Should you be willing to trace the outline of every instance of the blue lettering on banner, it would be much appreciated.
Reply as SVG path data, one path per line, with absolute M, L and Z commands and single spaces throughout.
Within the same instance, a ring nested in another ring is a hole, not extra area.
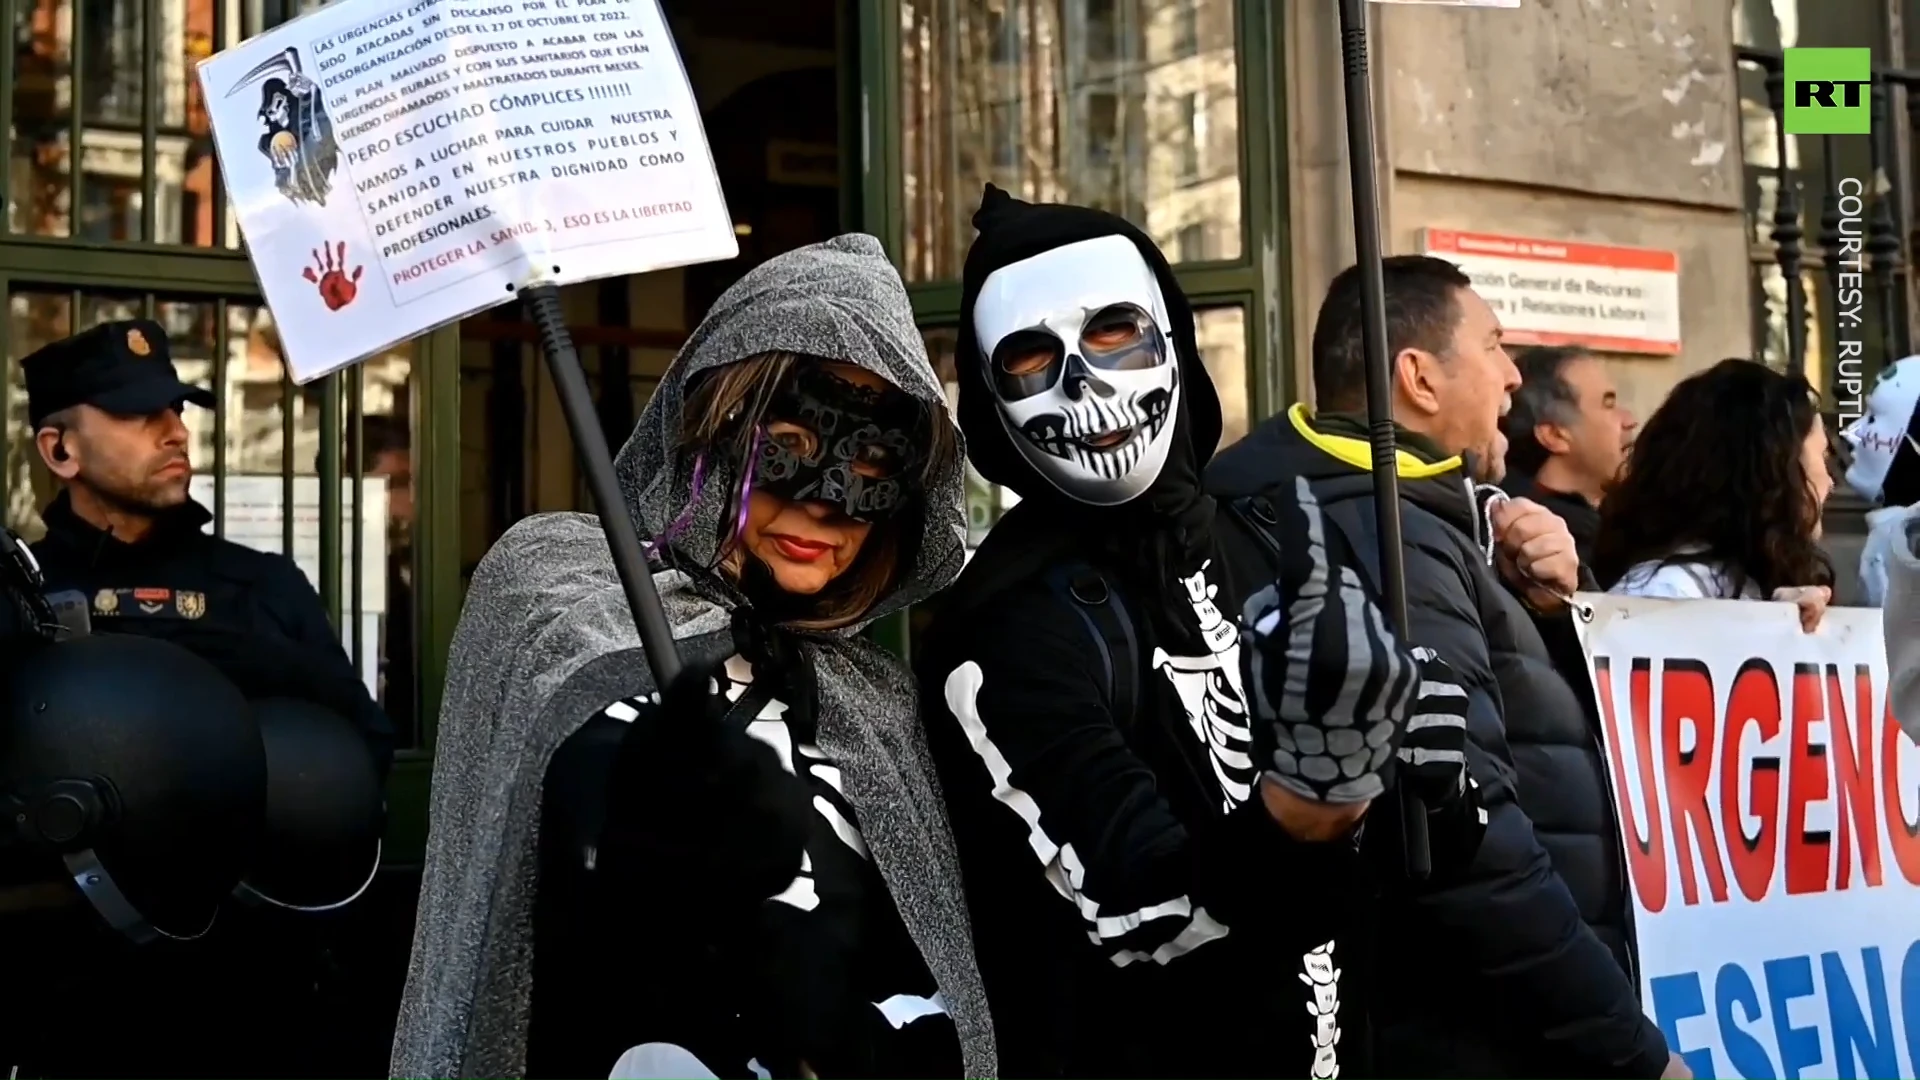
M 1916 1075 L 1902 1070 L 1900 1049 L 1903 1042 L 1908 1069 L 1920 1069 L 1920 944 L 1917 940 L 1898 963 L 1898 981 L 1890 986 L 1879 947 L 1859 949 L 1857 960 L 1865 985 L 1856 984 L 1840 952 L 1825 952 L 1816 957 L 1805 955 L 1771 959 L 1759 964 L 1759 982 L 1739 963 L 1726 963 L 1713 974 L 1711 1019 L 1700 971 L 1654 977 L 1650 983 L 1650 1011 L 1672 1047 L 1700 1080 L 1717 1080 L 1723 1062 L 1746 1080 L 1797 1080 L 1810 1070 L 1852 1080 Z M 1717 1038 L 1701 1038 L 1702 1024 L 1689 1024 L 1690 1041 L 1681 1037 L 1682 1022 L 1707 1019 Z

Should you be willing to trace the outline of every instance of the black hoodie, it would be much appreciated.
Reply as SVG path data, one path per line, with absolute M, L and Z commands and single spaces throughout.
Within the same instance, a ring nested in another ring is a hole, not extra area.
M 1555 670 L 1548 639 L 1578 648 L 1569 616 L 1536 621 L 1488 568 L 1485 519 L 1465 462 L 1402 430 L 1399 464 L 1408 605 L 1414 643 L 1430 647 L 1452 666 L 1469 691 L 1469 762 L 1490 819 L 1478 854 L 1463 878 L 1415 892 L 1415 918 L 1385 926 L 1373 1003 L 1379 1073 L 1402 1076 L 1659 1076 L 1669 1060 L 1664 1037 L 1641 1012 L 1631 965 L 1625 883 L 1604 770 L 1581 698 Z M 1346 502 L 1372 521 L 1371 452 L 1363 419 L 1333 415 L 1316 418 L 1299 405 L 1261 425 L 1207 468 L 1207 490 L 1227 502 L 1308 480 L 1326 507 Z M 1231 530 L 1224 540 L 1231 550 L 1241 542 Z
M 1133 225 L 1097 210 L 1024 204 L 989 188 L 965 270 L 957 410 L 975 468 L 1023 497 L 974 556 L 918 651 L 925 720 L 961 856 L 979 962 L 994 1017 L 1003 1076 L 1264 1076 L 1313 1074 L 1316 1027 L 1309 977 L 1337 970 L 1337 1062 L 1347 1075 L 1366 1075 L 1364 1011 L 1355 999 L 1364 966 L 1339 928 L 1354 912 L 1360 854 L 1352 843 L 1296 844 L 1270 820 L 1257 794 L 1239 655 L 1238 619 L 1249 584 L 1234 581 L 1217 548 L 1215 504 L 1199 490 L 1199 471 L 1220 437 L 1219 405 L 1194 343 L 1192 312 L 1160 251 Z M 993 271 L 1067 244 L 1118 234 L 1132 241 L 1160 283 L 1181 378 L 1175 438 L 1165 466 L 1149 489 L 1123 505 L 1098 508 L 1065 496 L 1025 461 L 999 417 L 971 322 L 982 284 Z M 1337 940 L 1332 967 L 1308 954 Z

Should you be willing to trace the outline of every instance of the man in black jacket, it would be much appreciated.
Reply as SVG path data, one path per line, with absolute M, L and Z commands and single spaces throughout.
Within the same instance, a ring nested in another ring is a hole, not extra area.
M 976 469 L 1023 496 L 977 551 L 918 652 L 924 717 L 963 867 L 979 965 L 993 1014 L 1002 1076 L 1367 1076 L 1368 853 L 1355 835 L 1410 713 L 1455 716 L 1450 744 L 1420 747 L 1457 763 L 1464 741 L 1464 692 L 1441 671 L 1404 653 L 1368 600 L 1337 540 L 1327 541 L 1310 493 L 1284 492 L 1271 515 L 1286 547 L 1279 559 L 1257 554 L 1238 573 L 1220 557 L 1216 505 L 1200 491 L 1199 470 L 1220 438 L 1220 407 L 1196 348 L 1192 312 L 1160 250 L 1136 227 L 1100 210 L 1023 203 L 989 187 L 964 269 L 958 415 Z M 1454 690 L 1414 699 L 1421 682 Z
M 1504 444 L 1497 421 L 1520 378 L 1501 346 L 1499 320 L 1455 266 L 1435 258 L 1402 256 L 1384 264 L 1412 639 L 1451 664 L 1468 687 L 1469 760 L 1491 818 L 1470 880 L 1418 896 L 1413 917 L 1391 926 L 1377 947 L 1384 959 L 1373 1008 L 1381 1073 L 1405 1076 L 1680 1076 L 1686 1072 L 1638 1005 L 1619 843 L 1598 742 L 1580 698 L 1556 671 L 1548 637 L 1579 652 L 1566 598 L 1579 585 L 1577 561 L 1564 522 L 1526 499 L 1482 506 L 1474 482 L 1498 479 Z M 1358 274 L 1351 268 L 1334 279 L 1312 338 L 1320 413 L 1297 405 L 1218 457 L 1207 471 L 1208 492 L 1223 500 L 1241 500 L 1307 480 L 1336 526 L 1352 532 L 1355 549 L 1375 550 Z M 1459 992 L 1435 996 L 1431 988 L 1448 983 Z
M 1502 427 L 1508 441 L 1504 487 L 1512 496 L 1528 498 L 1543 505 L 1565 521 L 1583 565 L 1590 565 L 1592 546 L 1599 521 L 1598 506 L 1622 466 L 1636 427 L 1635 417 L 1619 403 L 1618 390 L 1604 360 L 1577 346 L 1545 346 L 1524 350 L 1515 357 L 1522 378 Z
M 102 323 L 36 351 L 20 361 L 27 385 L 29 418 L 41 460 L 62 490 L 42 514 L 48 534 L 32 546 L 50 592 L 78 591 L 88 598 L 94 632 L 135 634 L 169 640 L 212 662 L 251 699 L 286 696 L 318 703 L 356 724 L 384 775 L 392 757 L 393 725 L 355 672 L 314 588 L 292 559 L 215 537 L 204 529 L 213 516 L 188 495 L 192 473 L 184 405 L 216 406 L 208 390 L 181 382 L 172 364 L 169 341 L 162 326 L 148 319 Z
M 22 359 L 35 449 L 62 491 L 42 514 L 48 533 L 31 547 L 50 593 L 74 591 L 86 598 L 92 632 L 166 639 L 211 662 L 250 700 L 289 697 L 321 705 L 355 725 L 383 777 L 392 757 L 393 728 L 350 662 L 315 590 L 292 559 L 217 538 L 204 530 L 212 515 L 188 496 L 192 471 L 184 406 L 215 407 L 214 396 L 177 378 L 164 328 L 149 319 L 101 323 Z M 73 986 L 56 985 L 40 997 L 56 1004 L 87 994 L 93 1006 L 81 1014 L 56 1006 L 45 1023 L 28 1016 L 14 1030 L 35 1033 L 59 1057 L 58 1068 L 89 1069 L 124 1052 L 148 1075 L 262 1075 L 339 1075 L 348 1069 L 337 1056 L 351 1045 L 327 1024 L 337 969 L 326 947 L 326 922 L 295 923 L 274 908 L 231 905 L 216 932 L 191 945 L 129 952 L 81 920 L 66 934 L 44 934 Z M 110 1031 L 106 1039 L 61 1041 L 74 1015 L 88 1032 Z

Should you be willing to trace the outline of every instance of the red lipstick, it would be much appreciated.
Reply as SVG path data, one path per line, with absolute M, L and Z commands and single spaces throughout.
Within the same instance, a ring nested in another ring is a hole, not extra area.
M 773 535 L 771 539 L 784 557 L 797 562 L 814 562 L 829 553 L 833 545 L 785 535 Z

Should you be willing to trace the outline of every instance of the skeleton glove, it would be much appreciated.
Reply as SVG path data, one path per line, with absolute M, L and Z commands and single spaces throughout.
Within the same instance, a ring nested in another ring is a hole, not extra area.
M 610 874 L 640 881 L 678 880 L 705 902 L 728 908 L 755 903 L 777 893 L 793 880 L 801 865 L 809 811 L 805 786 L 785 769 L 770 747 L 747 733 L 743 722 L 728 716 L 730 706 L 717 665 L 688 665 L 657 702 L 636 698 L 625 703 L 632 725 L 620 743 L 614 768 L 601 847 L 601 866 Z
M 1252 699 L 1255 760 L 1267 779 L 1304 798 L 1331 804 L 1364 803 L 1380 796 L 1386 789 L 1385 772 L 1403 741 L 1421 682 L 1420 664 L 1391 631 L 1371 589 L 1354 569 L 1354 559 L 1337 530 L 1331 528 L 1305 479 L 1296 479 L 1293 503 L 1271 498 L 1274 535 L 1282 552 L 1280 578 L 1247 600 L 1242 623 L 1245 684 Z
M 1398 782 L 1405 791 L 1420 798 L 1428 813 L 1433 866 L 1440 872 L 1457 871 L 1470 863 L 1484 835 L 1487 815 L 1479 802 L 1477 786 L 1466 765 L 1468 693 L 1452 670 L 1431 649 L 1416 646 L 1411 652 L 1419 666 L 1419 686 L 1402 744 L 1397 751 Z
M 1401 781 L 1433 808 L 1456 802 L 1466 793 L 1470 782 L 1465 766 L 1467 693 L 1453 672 L 1430 648 L 1416 647 L 1410 650 L 1419 667 L 1420 681 L 1412 713 L 1407 722 L 1404 740 L 1397 751 Z

